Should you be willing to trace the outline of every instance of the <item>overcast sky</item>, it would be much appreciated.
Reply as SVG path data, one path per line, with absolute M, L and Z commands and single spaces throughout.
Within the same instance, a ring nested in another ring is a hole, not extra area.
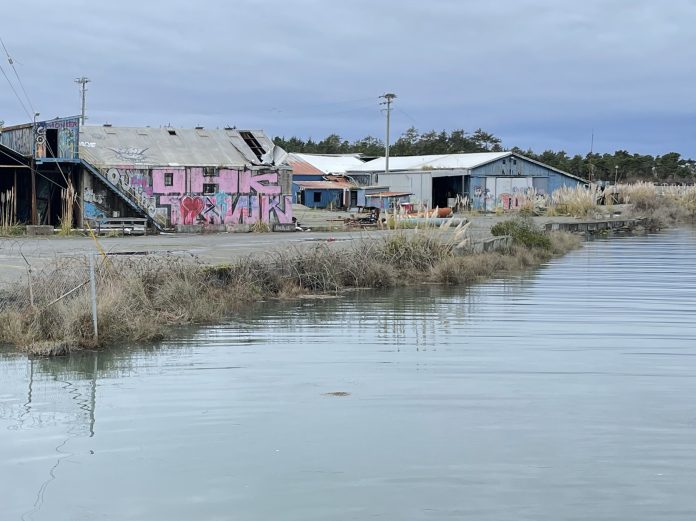
M 0 32 L 40 119 L 76 114 L 81 110 L 75 76 L 90 77 L 87 107 L 88 123 L 133 126 L 226 126 L 261 128 L 274 135 L 321 138 L 332 132 L 352 140 L 369 134 L 383 138 L 385 122 L 377 97 L 387 91 L 398 94 L 392 120 L 392 137 L 413 125 L 422 131 L 483 128 L 502 138 L 505 146 L 587 153 L 593 130 L 595 152 L 620 150 L 656 154 L 672 151 L 696 158 L 696 0 L 498 0 L 494 2 L 459 0 L 293 0 L 138 0 L 99 1 L 65 0 L 5 1 L 2 6 Z M 4 78 L 0 76 L 0 118 L 8 125 L 29 120 Z M 5 58 L 2 69 L 17 82 Z

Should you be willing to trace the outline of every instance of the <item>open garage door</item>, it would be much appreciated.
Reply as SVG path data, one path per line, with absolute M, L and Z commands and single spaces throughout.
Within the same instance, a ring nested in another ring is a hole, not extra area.
M 442 208 L 450 206 L 451 199 L 455 198 L 463 193 L 463 176 L 436 177 L 432 178 L 432 195 L 433 207 L 438 206 L 436 207 Z

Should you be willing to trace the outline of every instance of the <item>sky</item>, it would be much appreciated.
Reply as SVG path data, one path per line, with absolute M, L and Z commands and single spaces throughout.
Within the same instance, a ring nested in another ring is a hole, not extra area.
M 387 91 L 397 94 L 392 113 L 392 141 L 412 125 L 422 131 L 483 128 L 501 138 L 504 146 L 585 154 L 593 143 L 595 153 L 621 149 L 644 154 L 675 152 L 696 159 L 696 0 L 497 0 L 493 2 L 462 0 L 262 0 L 123 0 L 104 2 L 73 0 L 3 1 L 0 34 L 29 98 L 23 108 L 4 77 L 0 76 L 0 119 L 8 125 L 30 121 L 34 111 L 41 112 L 40 120 L 80 113 L 80 99 L 75 77 L 88 76 L 87 123 L 127 126 L 224 127 L 264 129 L 269 135 L 320 139 L 333 132 L 351 141 L 369 135 L 384 139 L 386 123 L 379 96 Z M 6 56 L 0 63 L 21 99 L 24 95 Z

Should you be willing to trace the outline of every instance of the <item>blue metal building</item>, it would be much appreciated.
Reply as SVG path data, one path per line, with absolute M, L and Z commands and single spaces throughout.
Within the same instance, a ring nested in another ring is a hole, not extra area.
M 380 158 L 367 162 L 358 169 L 346 173 L 354 177 L 370 174 L 369 183 L 389 186 L 389 190 L 413 193 L 412 202 L 434 208 L 452 206 L 457 197 L 468 197 L 472 208 L 491 211 L 497 209 L 514 210 L 519 207 L 530 197 L 544 197 L 563 186 L 586 186 L 587 181 L 563 171 L 513 152 L 487 152 L 482 153 L 397 157 L 390 158 L 390 173 L 385 175 L 385 159 Z

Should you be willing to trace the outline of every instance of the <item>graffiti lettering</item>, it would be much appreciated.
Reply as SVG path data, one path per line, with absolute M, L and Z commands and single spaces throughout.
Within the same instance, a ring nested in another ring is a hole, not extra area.
M 123 161 L 127 163 L 141 163 L 145 162 L 146 158 L 145 153 L 149 148 L 142 149 L 133 147 L 126 147 L 122 148 L 109 148 L 115 155 L 119 161 Z

